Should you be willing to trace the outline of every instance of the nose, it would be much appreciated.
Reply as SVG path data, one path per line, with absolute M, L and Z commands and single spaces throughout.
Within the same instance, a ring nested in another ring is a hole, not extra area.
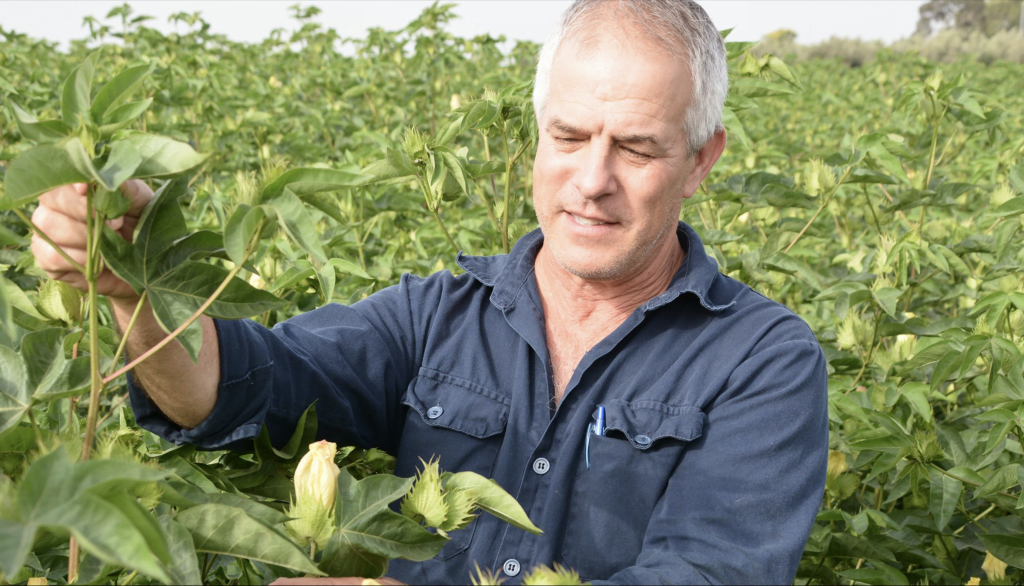
M 613 162 L 609 145 L 601 141 L 591 140 L 587 148 L 580 153 L 579 165 L 574 178 L 575 185 L 582 197 L 586 199 L 596 199 L 615 192 L 616 188 L 616 181 L 612 166 Z

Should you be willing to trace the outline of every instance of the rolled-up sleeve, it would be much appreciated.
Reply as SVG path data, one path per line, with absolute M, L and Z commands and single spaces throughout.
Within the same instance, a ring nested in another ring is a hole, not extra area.
M 386 289 L 350 307 L 333 303 L 280 323 L 271 330 L 251 320 L 216 320 L 221 369 L 216 405 L 210 415 L 194 429 L 184 429 L 166 417 L 140 387 L 129 377 L 129 395 L 138 425 L 177 444 L 188 443 L 203 449 L 248 449 L 265 422 L 273 445 L 286 443 L 300 415 L 315 401 L 318 415 L 319 435 L 349 445 L 393 449 L 400 399 L 413 375 L 426 329 L 441 292 L 441 279 L 421 279 L 406 275 L 399 285 Z
M 730 376 L 727 387 L 706 410 L 707 419 L 703 435 L 689 447 L 669 482 L 650 521 L 636 565 L 615 573 L 606 583 L 633 584 L 679 583 L 791 584 L 821 501 L 825 482 L 828 450 L 827 379 L 826 363 L 820 347 L 812 341 L 794 340 L 768 347 L 745 360 Z

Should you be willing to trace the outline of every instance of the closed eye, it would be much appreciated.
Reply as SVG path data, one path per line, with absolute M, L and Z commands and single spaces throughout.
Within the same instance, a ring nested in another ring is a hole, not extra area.
M 649 160 L 655 158 L 651 155 L 634 150 L 627 147 L 621 147 L 630 157 L 639 160 L 644 161 Z

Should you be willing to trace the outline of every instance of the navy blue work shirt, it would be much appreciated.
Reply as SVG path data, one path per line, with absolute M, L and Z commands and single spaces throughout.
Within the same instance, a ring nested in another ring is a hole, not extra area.
M 274 443 L 285 443 L 301 413 L 316 399 L 320 434 L 341 445 L 378 446 L 396 455 L 398 476 L 413 476 L 420 461 L 438 455 L 443 470 L 476 472 L 492 478 L 515 497 L 544 533 L 537 537 L 485 514 L 457 533 L 435 558 L 423 563 L 394 560 L 388 575 L 407 583 L 467 583 L 476 563 L 516 585 L 534 565 L 561 562 L 595 583 L 791 583 L 823 494 L 828 448 L 826 361 L 813 333 L 796 314 L 720 273 L 692 228 L 681 222 L 677 234 L 687 256 L 665 292 L 641 305 L 619 327 L 585 353 L 556 407 L 542 308 L 534 274 L 534 260 L 544 238 L 538 230 L 522 238 L 508 256 L 458 257 L 465 274 L 456 277 L 445 270 L 426 278 L 410 277 L 351 306 L 330 304 L 267 329 L 252 321 L 217 321 L 222 376 L 215 410 L 201 425 L 189 431 L 171 423 L 141 391 L 131 387 L 131 401 L 140 425 L 172 441 L 214 450 L 247 445 L 265 422 Z M 598 404 L 607 407 L 607 435 L 590 438 L 588 470 L 584 451 L 587 429 Z

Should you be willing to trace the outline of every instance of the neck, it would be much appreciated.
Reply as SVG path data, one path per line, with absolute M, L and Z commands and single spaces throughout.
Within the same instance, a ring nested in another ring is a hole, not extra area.
M 685 254 L 674 235 L 667 240 L 664 248 L 638 272 L 621 278 L 605 280 L 588 280 L 570 273 L 557 262 L 546 243 L 540 248 L 535 263 L 535 274 L 546 317 L 550 320 L 554 317 L 566 323 L 582 324 L 596 320 L 606 323 L 613 329 L 640 305 L 665 291 L 684 260 Z

